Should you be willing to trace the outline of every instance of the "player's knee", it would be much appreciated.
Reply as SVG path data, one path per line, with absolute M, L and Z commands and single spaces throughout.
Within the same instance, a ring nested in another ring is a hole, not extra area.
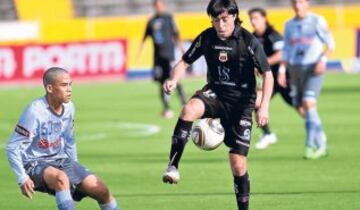
M 192 103 L 187 103 L 183 108 L 181 115 L 182 120 L 191 121 L 198 119 L 200 114 L 199 113 L 199 109 L 196 104 Z
M 69 180 L 68 176 L 63 172 L 61 170 L 55 177 L 55 182 L 54 184 L 55 190 L 64 190 L 69 189 Z
M 246 159 L 244 158 L 242 158 L 237 161 L 232 161 L 231 166 L 231 170 L 232 168 L 233 175 L 238 176 L 243 176 L 247 171 L 246 163 Z
M 303 103 L 303 107 L 305 110 L 305 111 L 310 109 L 316 106 L 316 102 L 312 100 L 304 100 Z
M 106 186 L 102 185 L 98 185 L 96 189 L 96 198 L 97 196 L 96 200 L 100 203 L 102 204 L 109 203 L 111 201 L 111 197 L 112 197 L 110 192 L 108 188 Z

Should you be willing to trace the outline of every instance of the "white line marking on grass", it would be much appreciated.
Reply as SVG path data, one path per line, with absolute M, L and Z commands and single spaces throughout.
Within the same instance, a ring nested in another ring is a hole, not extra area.
M 134 137 L 141 137 L 153 135 L 157 133 L 161 130 L 159 126 L 151 124 L 135 123 L 122 122 L 118 122 L 118 123 L 113 124 L 114 127 L 130 131 L 130 132 L 125 133 L 129 136 Z

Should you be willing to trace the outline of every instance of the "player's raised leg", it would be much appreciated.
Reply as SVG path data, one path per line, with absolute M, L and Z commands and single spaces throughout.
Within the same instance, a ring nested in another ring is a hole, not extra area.
M 198 119 L 203 116 L 205 109 L 205 105 L 200 99 L 194 98 L 187 102 L 183 108 L 180 116 L 175 127 L 172 138 L 172 142 L 170 154 L 168 167 L 163 175 L 163 181 L 171 184 L 176 183 L 180 180 L 180 176 L 178 172 L 179 163 L 189 136 L 192 126 L 194 120 Z
M 75 206 L 70 190 L 69 179 L 65 172 L 62 171 L 53 167 L 47 167 L 43 172 L 43 179 L 45 182 L 48 188 L 55 191 L 55 194 L 57 206 L 59 210 L 76 210 Z
M 247 158 L 244 156 L 231 151 L 230 150 L 229 158 L 232 171 L 234 178 L 234 186 L 237 204 L 239 210 L 248 210 L 249 208 L 250 188 L 250 184 L 249 177 L 247 171 Z
M 84 193 L 88 195 L 97 201 L 101 210 L 118 210 L 120 209 L 115 199 L 111 194 L 109 190 L 105 184 L 97 177 L 94 175 L 89 175 L 82 181 L 79 187 L 79 190 Z

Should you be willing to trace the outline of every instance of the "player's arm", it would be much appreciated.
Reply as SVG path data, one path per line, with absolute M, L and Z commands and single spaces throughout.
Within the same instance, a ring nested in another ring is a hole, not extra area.
M 142 38 L 141 42 L 137 55 L 136 59 L 139 59 L 145 45 L 145 42 L 147 38 L 151 33 L 150 21 L 149 21 L 146 26 L 146 27 L 143 38 Z
M 321 17 L 318 22 L 317 27 L 317 34 L 318 36 L 324 44 L 325 45 L 325 49 L 317 64 L 315 68 L 315 74 L 317 74 L 317 75 L 321 74 L 326 71 L 326 66 L 328 59 L 331 55 L 333 52 L 335 48 L 335 42 L 328 28 L 328 27 L 327 23 L 325 19 Z
M 274 53 L 270 56 L 268 58 L 268 62 L 270 66 L 278 64 L 282 61 L 282 51 L 284 43 L 284 42 L 280 34 L 278 34 L 275 30 L 270 36 L 269 38 L 273 44 L 272 43 L 272 47 L 274 51 Z
M 15 129 L 7 144 L 6 149 L 8 161 L 10 165 L 16 176 L 17 182 L 23 194 L 27 197 L 31 199 L 34 192 L 34 183 L 26 173 L 23 164 L 22 158 L 21 156 L 22 152 L 26 150 L 30 145 L 36 132 L 36 127 L 37 123 L 35 118 L 30 108 L 27 108 L 24 112 L 15 128 Z
M 179 80 L 185 76 L 186 70 L 189 66 L 188 62 L 187 64 L 183 59 L 176 64 L 172 71 L 171 79 L 166 81 L 164 84 L 163 88 L 166 93 L 169 94 L 175 89 Z
M 180 53 L 184 54 L 184 50 L 182 46 L 180 35 L 180 33 L 177 26 L 175 21 L 174 20 L 172 16 L 170 16 L 170 21 L 173 33 L 174 43 L 175 41 L 176 47 L 182 52 Z
M 288 66 L 289 52 L 289 32 L 290 34 L 288 27 L 285 26 L 284 42 L 283 43 L 282 58 L 280 64 L 277 78 L 276 78 L 280 86 L 285 88 L 287 87 L 286 74 L 286 70 Z
M 78 161 L 77 149 L 75 140 L 74 131 L 74 117 L 75 109 L 73 105 L 72 106 L 73 113 L 72 115 L 72 119 L 68 119 L 72 121 L 70 122 L 69 122 L 64 135 L 65 139 L 65 153 L 68 155 L 70 159 L 74 161 Z
M 190 47 L 185 53 L 182 58 L 175 66 L 172 70 L 172 74 L 170 80 L 167 80 L 164 84 L 163 88 L 166 93 L 169 94 L 176 88 L 177 83 L 185 74 L 188 67 L 203 54 L 203 49 L 202 34 L 200 34 L 195 40 Z
M 260 106 L 256 114 L 256 118 L 258 126 L 263 126 L 267 124 L 268 123 L 269 113 L 269 105 L 272 93 L 273 87 L 273 75 L 265 53 L 262 47 L 255 37 L 254 39 L 253 37 L 250 47 L 252 51 L 253 55 L 254 61 L 255 66 L 262 75 L 263 79 L 262 94 L 263 92 L 262 97 L 260 102 Z

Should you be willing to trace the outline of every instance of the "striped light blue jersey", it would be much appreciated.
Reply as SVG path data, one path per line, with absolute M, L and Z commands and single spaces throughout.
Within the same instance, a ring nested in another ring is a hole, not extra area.
M 62 158 L 70 158 L 73 160 L 77 161 L 77 155 L 73 132 L 75 108 L 72 102 L 63 104 L 63 112 L 59 115 L 55 113 L 51 110 L 47 101 L 46 97 L 42 97 L 35 100 L 28 105 L 22 114 L 8 143 L 6 149 L 9 162 L 16 175 L 17 181 L 20 186 L 27 180 L 28 176 L 25 171 L 24 166 L 29 163 L 35 161 L 50 161 Z
M 335 49 L 335 43 L 333 38 L 330 32 L 329 32 L 326 20 L 322 17 L 313 13 L 309 13 L 302 19 L 296 18 L 296 17 L 286 22 L 285 28 L 284 41 L 283 60 L 292 65 L 311 65 L 317 63 L 322 55 L 324 51 L 324 46 L 325 44 L 328 48 Z

